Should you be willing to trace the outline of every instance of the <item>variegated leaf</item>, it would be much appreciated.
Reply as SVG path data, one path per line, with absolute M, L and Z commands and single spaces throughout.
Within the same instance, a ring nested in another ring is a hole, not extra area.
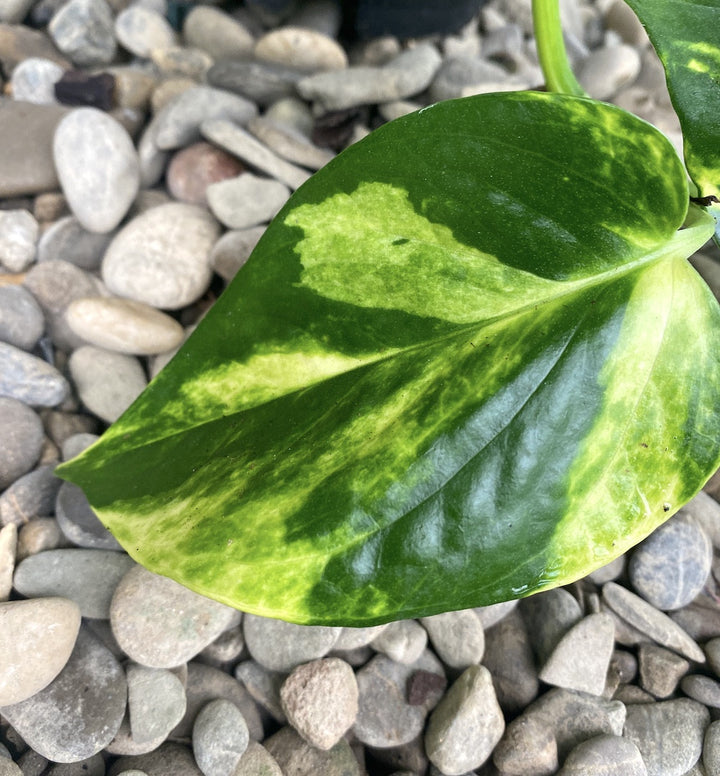
M 474 97 L 433 106 L 384 126 L 342 154 L 297 191 L 266 232 L 253 255 L 178 355 L 98 443 L 58 472 L 83 488 L 102 519 L 137 561 L 198 591 L 248 611 L 305 623 L 367 624 L 496 602 L 571 581 L 627 550 L 693 496 L 719 463 L 720 317 L 716 301 L 685 259 L 712 234 L 712 219 L 696 207 L 686 229 L 687 190 L 683 165 L 665 138 L 647 124 L 612 106 L 560 95 L 520 93 Z

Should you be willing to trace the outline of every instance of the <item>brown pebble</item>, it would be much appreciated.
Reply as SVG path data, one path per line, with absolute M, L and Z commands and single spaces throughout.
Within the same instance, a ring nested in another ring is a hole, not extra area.
M 170 192 L 176 199 L 191 204 L 202 205 L 206 204 L 206 189 L 210 184 L 239 176 L 244 170 L 243 164 L 229 154 L 206 142 L 198 142 L 178 152 L 174 155 L 167 172 L 167 182 Z
M 408 680 L 407 691 L 407 701 L 410 706 L 419 706 L 425 703 L 428 698 L 439 691 L 444 691 L 447 684 L 446 678 L 435 673 L 423 670 L 418 670 L 413 673 Z

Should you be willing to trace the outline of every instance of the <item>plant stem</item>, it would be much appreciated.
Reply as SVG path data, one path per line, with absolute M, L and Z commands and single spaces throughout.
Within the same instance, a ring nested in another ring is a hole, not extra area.
M 559 0 L 532 0 L 533 19 L 539 59 L 546 81 L 546 87 L 548 91 L 568 94 L 581 97 L 588 96 L 577 81 L 569 65 L 562 33 L 559 8 Z

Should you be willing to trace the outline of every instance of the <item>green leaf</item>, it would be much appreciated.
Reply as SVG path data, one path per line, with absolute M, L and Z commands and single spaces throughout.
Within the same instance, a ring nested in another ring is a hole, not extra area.
M 58 472 L 83 488 L 102 519 L 137 561 L 200 592 L 248 611 L 299 622 L 361 625 L 496 602 L 571 581 L 627 550 L 693 496 L 718 465 L 720 317 L 716 301 L 685 259 L 712 233 L 712 219 L 696 207 L 686 229 L 687 189 L 683 166 L 667 140 L 651 126 L 612 106 L 558 94 L 485 95 L 436 105 L 385 126 L 346 151 L 299 189 L 269 227 L 255 252 L 177 356 L 98 443 Z
M 701 196 L 720 196 L 720 0 L 627 0 L 645 27 L 664 66 L 671 98 L 681 123 L 684 139 L 684 154 L 689 173 Z

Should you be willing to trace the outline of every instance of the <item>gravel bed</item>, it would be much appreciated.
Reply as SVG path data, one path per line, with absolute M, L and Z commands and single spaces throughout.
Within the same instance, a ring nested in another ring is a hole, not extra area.
M 720 774 L 719 478 L 635 550 L 576 584 L 516 602 L 361 629 L 298 626 L 241 613 L 200 596 L 135 564 L 100 523 L 80 490 L 53 477 L 54 464 L 78 454 L 112 423 L 160 370 L 245 261 L 269 221 L 295 189 L 339 151 L 386 121 L 441 99 L 541 85 L 527 0 L 493 0 L 458 34 L 411 40 L 388 36 L 350 43 L 340 36 L 341 8 L 331 0 L 305 2 L 289 16 L 278 18 L 237 2 L 191 6 L 180 29 L 169 24 L 180 4 L 157 0 L 0 0 L 0 359 L 0 776 L 148 776 L 459 775 L 536 776 L 597 774 L 679 776 Z M 595 97 L 616 102 L 655 124 L 680 148 L 681 136 L 658 62 L 638 21 L 619 0 L 564 1 L 568 46 L 582 84 Z M 720 283 L 713 247 L 692 259 L 717 294 Z

